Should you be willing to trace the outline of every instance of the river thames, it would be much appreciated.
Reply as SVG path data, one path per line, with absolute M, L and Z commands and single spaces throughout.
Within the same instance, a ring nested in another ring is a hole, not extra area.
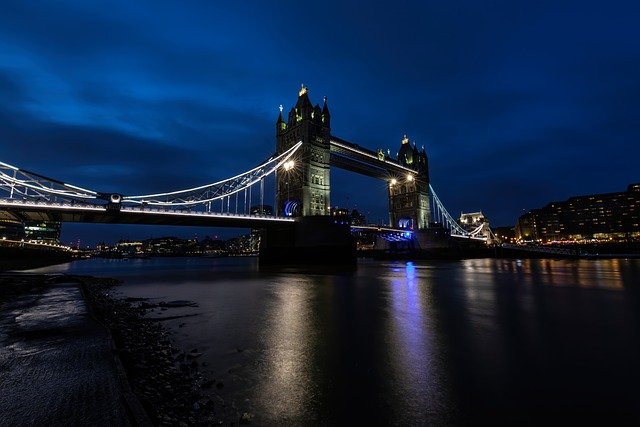
M 198 359 L 201 369 L 219 385 L 213 388 L 219 411 L 235 421 L 238 413 L 250 412 L 258 425 L 297 425 L 362 423 L 407 425 L 496 424 L 538 424 L 552 422 L 598 421 L 635 424 L 640 420 L 637 407 L 640 401 L 640 260 L 532 260 L 476 259 L 453 261 L 382 262 L 361 260 L 354 271 L 259 270 L 257 258 L 155 258 L 134 260 L 93 259 L 44 268 L 35 271 L 114 277 L 125 281 L 115 292 L 124 297 L 149 298 L 150 302 L 181 300 L 195 301 L 197 306 L 154 310 L 148 316 L 173 318 L 162 322 L 172 333 L 178 347 L 203 353 Z

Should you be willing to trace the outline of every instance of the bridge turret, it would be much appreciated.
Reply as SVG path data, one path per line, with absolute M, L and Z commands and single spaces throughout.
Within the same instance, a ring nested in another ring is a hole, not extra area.
M 324 115 L 324 111 L 318 104 L 314 107 L 309 98 L 307 87 L 303 85 L 299 91 L 296 104 L 289 112 L 288 123 L 276 133 L 276 147 L 278 155 L 302 140 L 303 144 L 292 163 L 286 168 L 278 172 L 277 183 L 277 209 L 278 215 L 287 216 L 305 216 L 328 215 L 330 204 L 330 176 L 329 172 L 330 152 L 330 129 Z
M 312 116 L 313 120 L 317 125 L 322 126 L 322 117 L 321 109 L 319 105 L 320 104 L 316 104 L 313 109 L 313 112 Z
M 398 155 L 398 163 L 416 172 L 393 178 L 390 182 L 388 188 L 390 223 L 393 227 L 405 228 L 413 230 L 420 230 L 428 227 L 431 212 L 429 200 L 429 179 L 426 153 L 423 148 L 421 153 L 417 148 L 415 141 L 412 147 L 407 136 L 405 134 Z
M 309 99 L 308 94 L 308 90 L 303 84 L 299 90 L 299 94 L 297 102 L 295 108 L 297 115 L 301 117 L 302 120 L 308 120 L 312 118 L 313 106 Z
M 280 105 L 279 108 L 280 111 L 279 116 L 277 120 L 276 127 L 276 134 L 278 134 L 286 130 L 287 125 L 284 120 L 282 113 L 283 109 L 283 105 Z
M 402 165 L 408 167 L 413 168 L 414 158 L 414 152 L 409 142 L 409 138 L 405 135 L 404 135 L 400 149 L 398 152 L 398 162 Z
M 417 167 L 418 173 L 424 175 L 428 178 L 429 175 L 428 170 L 428 159 L 424 146 L 423 146 L 421 151 L 419 152 L 418 157 Z
M 327 98 L 325 95 L 324 100 L 324 102 L 321 115 L 323 125 L 327 127 L 328 128 L 330 128 L 330 117 L 331 117 L 327 103 Z

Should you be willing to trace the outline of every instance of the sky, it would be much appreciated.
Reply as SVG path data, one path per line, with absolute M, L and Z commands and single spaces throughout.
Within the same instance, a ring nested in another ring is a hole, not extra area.
M 333 135 L 371 149 L 386 148 L 396 153 L 404 134 L 428 151 L 431 184 L 452 215 L 481 210 L 495 226 L 513 225 L 525 211 L 576 195 L 623 191 L 632 182 L 640 182 L 640 3 L 633 1 L 401 1 L 241 2 L 189 1 L 3 1 L 0 16 L 0 161 L 93 190 L 134 194 L 183 189 L 229 177 L 255 166 L 275 151 L 275 124 L 280 103 L 287 111 L 295 104 L 299 87 L 304 84 L 314 105 L 327 95 Z M 371 221 L 388 220 L 385 183 L 332 169 L 332 204 L 363 211 Z M 62 240 L 88 243 L 166 235 L 236 235 L 238 230 L 64 224 Z

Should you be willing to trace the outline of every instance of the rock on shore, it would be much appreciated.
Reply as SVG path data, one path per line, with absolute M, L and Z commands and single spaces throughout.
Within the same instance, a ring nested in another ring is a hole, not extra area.
M 173 346 L 169 333 L 157 322 L 143 317 L 149 305 L 138 301 L 118 299 L 113 296 L 114 288 L 119 283 L 115 280 L 78 277 L 95 315 L 110 330 L 119 354 L 124 366 L 131 386 L 152 422 L 157 425 L 207 425 L 218 424 L 215 414 L 213 401 L 205 395 L 205 391 L 214 383 L 199 372 L 197 358 L 201 353 L 194 351 L 186 353 Z M 181 306 L 185 302 L 179 301 L 174 306 Z

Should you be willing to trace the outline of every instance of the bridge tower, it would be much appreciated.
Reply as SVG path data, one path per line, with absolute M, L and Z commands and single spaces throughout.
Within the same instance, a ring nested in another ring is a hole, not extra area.
M 390 223 L 392 227 L 404 228 L 414 230 L 421 230 L 428 228 L 431 211 L 429 193 L 429 180 L 428 159 L 424 148 L 419 151 L 414 143 L 413 148 L 405 134 L 398 155 L 398 163 L 416 172 L 403 176 L 391 178 L 388 189 Z
M 301 140 L 303 143 L 294 160 L 286 164 L 278 172 L 276 180 L 276 194 L 277 216 L 320 216 L 329 215 L 330 197 L 330 115 L 325 96 L 323 108 L 317 104 L 313 106 L 309 99 L 307 88 L 303 85 L 300 90 L 296 105 L 289 112 L 287 122 L 283 118 L 281 105 L 279 116 L 276 125 L 276 149 L 278 154 L 282 153 Z

